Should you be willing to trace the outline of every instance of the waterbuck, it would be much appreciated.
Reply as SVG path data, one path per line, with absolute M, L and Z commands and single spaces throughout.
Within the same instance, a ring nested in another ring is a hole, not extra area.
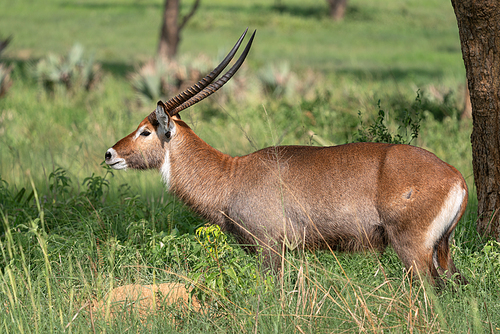
M 250 249 L 261 247 L 266 265 L 279 270 L 281 261 L 279 255 L 283 246 L 311 249 L 328 248 L 335 250 L 352 251 L 367 249 L 383 250 L 389 243 L 409 271 L 423 273 L 433 284 L 444 274 L 450 277 L 455 274 L 458 282 L 467 282 L 459 274 L 450 255 L 449 244 L 453 231 L 466 209 L 468 190 L 462 175 L 454 168 L 427 151 L 413 146 L 377 143 L 355 143 L 329 147 L 299 146 L 280 146 L 265 148 L 242 157 L 232 157 L 213 148 L 197 136 L 179 116 L 179 112 L 217 91 L 235 74 L 245 59 L 255 36 L 254 32 L 240 57 L 225 74 L 217 78 L 231 61 L 245 37 L 246 31 L 219 66 L 197 83 L 166 102 L 159 101 L 155 110 L 142 121 L 136 130 L 116 143 L 105 155 L 105 162 L 114 169 L 155 169 L 159 171 L 168 189 L 192 209 L 210 222 L 235 235 L 238 241 Z

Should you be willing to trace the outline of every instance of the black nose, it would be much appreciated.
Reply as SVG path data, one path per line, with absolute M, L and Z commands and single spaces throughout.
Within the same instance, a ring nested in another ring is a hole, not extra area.
M 107 160 L 111 159 L 112 155 L 110 151 L 107 151 L 105 154 L 105 159 Z

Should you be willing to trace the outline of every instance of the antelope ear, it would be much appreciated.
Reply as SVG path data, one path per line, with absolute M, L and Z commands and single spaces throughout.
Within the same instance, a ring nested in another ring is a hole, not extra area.
M 157 107 L 155 111 L 156 118 L 160 125 L 162 127 L 167 131 L 171 129 L 174 126 L 170 116 L 166 111 L 166 106 L 161 100 L 157 102 Z

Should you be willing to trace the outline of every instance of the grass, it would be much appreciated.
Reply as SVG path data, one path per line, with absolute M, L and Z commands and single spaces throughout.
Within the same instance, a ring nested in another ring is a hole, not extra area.
M 341 23 L 333 22 L 326 17 L 326 1 L 306 1 L 288 0 L 282 10 L 276 9 L 272 1 L 237 2 L 226 0 L 201 2 L 199 10 L 184 31 L 180 54 L 197 54 L 201 52 L 213 56 L 226 51 L 232 44 L 235 37 L 247 27 L 258 30 L 257 39 L 248 62 L 255 69 L 261 68 L 264 64 L 285 59 L 293 63 L 293 67 L 303 69 L 311 67 L 325 71 L 337 71 L 355 76 L 374 76 L 381 80 L 402 79 L 408 76 L 410 80 L 444 80 L 448 78 L 462 81 L 465 74 L 459 46 L 458 32 L 452 8 L 448 3 L 437 1 L 388 1 L 381 5 L 364 0 L 350 0 L 345 21 Z M 0 4 L 0 34 L 15 34 L 8 53 L 12 58 L 27 57 L 38 58 L 50 52 L 64 54 L 77 41 L 88 50 L 95 53 L 96 59 L 113 69 L 123 72 L 136 62 L 152 57 L 156 51 L 162 0 L 105 0 L 98 2 L 73 2 L 62 0 L 50 0 L 43 4 L 19 1 Z M 187 12 L 190 1 L 183 1 L 183 10 Z
M 398 119 L 406 110 L 423 114 L 419 136 L 415 144 L 436 153 L 439 157 L 458 168 L 467 180 L 471 196 L 469 209 L 456 230 L 453 251 L 455 262 L 472 283 L 464 287 L 450 286 L 439 292 L 407 277 L 392 249 L 380 256 L 373 254 L 287 253 L 282 278 L 262 274 L 258 257 L 247 255 L 229 239 L 212 230 L 199 230 L 217 236 L 216 243 L 207 243 L 206 235 L 194 232 L 206 223 L 165 192 L 157 172 L 113 172 L 101 167 L 105 150 L 134 129 L 155 105 L 140 105 L 128 78 L 137 66 L 155 54 L 162 1 L 142 0 L 86 2 L 52 0 L 42 3 L 22 1 L 0 3 L 0 36 L 15 34 L 3 60 L 14 64 L 13 85 L 0 103 L 0 209 L 1 233 L 0 324 L 3 332 L 100 332 L 104 331 L 191 332 L 451 332 L 500 332 L 500 245 L 477 235 L 475 229 L 476 209 L 471 162 L 470 121 L 458 119 L 463 103 L 464 74 L 456 25 L 450 3 L 435 1 L 388 1 L 376 4 L 365 0 L 350 1 L 345 21 L 332 23 L 325 15 L 326 2 L 287 0 L 281 8 L 271 1 L 238 2 L 223 0 L 204 2 L 184 32 L 179 58 L 187 62 L 200 52 L 217 62 L 246 27 L 259 30 L 246 66 L 240 70 L 234 83 L 201 104 L 183 112 L 183 117 L 205 141 L 222 151 L 238 156 L 273 144 L 340 144 L 351 141 L 361 122 L 369 126 L 377 116 L 378 105 L 387 112 L 386 124 L 392 132 L 398 131 Z M 164 305 L 145 320 L 126 307 L 119 319 L 91 312 L 90 301 L 101 298 L 115 286 L 131 283 L 149 284 L 155 282 L 181 282 L 195 287 L 194 294 L 203 301 L 204 312 L 188 311 L 178 305 Z M 30 75 L 31 64 L 48 53 L 65 54 L 78 41 L 103 65 L 102 81 L 90 91 L 45 93 Z M 286 61 L 295 80 L 289 82 L 291 94 L 265 91 L 258 72 Z M 187 12 L 189 1 L 182 6 Z
M 218 246 L 219 266 L 211 259 L 203 237 L 184 232 L 199 224 L 175 199 L 153 196 L 133 196 L 125 191 L 117 197 L 103 202 L 87 191 L 75 195 L 74 191 L 64 192 L 64 186 L 53 186 L 54 192 L 41 199 L 36 191 L 33 196 L 39 205 L 26 204 L 27 197 L 12 196 L 2 189 L 2 220 L 4 231 L 2 242 L 3 274 L 0 284 L 2 288 L 3 326 L 5 332 L 89 331 L 124 330 L 161 332 L 167 329 L 185 332 L 200 331 L 253 332 L 256 328 L 261 332 L 287 331 L 312 332 L 336 332 L 349 331 L 372 332 L 456 332 L 497 330 L 499 317 L 498 292 L 500 244 L 492 242 L 480 245 L 473 231 L 473 214 L 470 209 L 455 236 L 454 259 L 472 283 L 464 287 L 449 287 L 438 292 L 419 282 L 413 282 L 405 273 L 397 256 L 390 250 L 381 256 L 370 254 L 296 253 L 286 255 L 283 277 L 264 276 L 254 256 L 247 255 L 238 247 L 222 239 L 211 247 Z M 197 296 L 204 297 L 203 312 L 188 312 L 178 306 L 166 306 L 144 319 L 124 307 L 122 317 L 106 319 L 105 313 L 90 313 L 89 301 L 101 298 L 113 287 L 130 283 L 150 284 L 156 281 L 195 283 Z M 219 277 L 213 278 L 220 268 L 224 271 Z M 229 271 L 231 267 L 238 280 Z

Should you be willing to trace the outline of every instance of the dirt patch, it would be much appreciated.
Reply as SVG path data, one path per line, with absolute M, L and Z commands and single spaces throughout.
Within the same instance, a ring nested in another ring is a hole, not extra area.
M 199 301 L 194 297 L 189 296 L 191 289 L 186 289 L 185 285 L 180 283 L 164 283 L 156 285 L 145 285 L 131 284 L 118 287 L 110 291 L 102 300 L 93 302 L 91 308 L 93 314 L 105 316 L 109 302 L 110 317 L 114 317 L 132 312 L 136 312 L 142 318 L 147 316 L 156 311 L 164 310 L 165 307 L 174 305 L 198 312 L 201 310 Z

